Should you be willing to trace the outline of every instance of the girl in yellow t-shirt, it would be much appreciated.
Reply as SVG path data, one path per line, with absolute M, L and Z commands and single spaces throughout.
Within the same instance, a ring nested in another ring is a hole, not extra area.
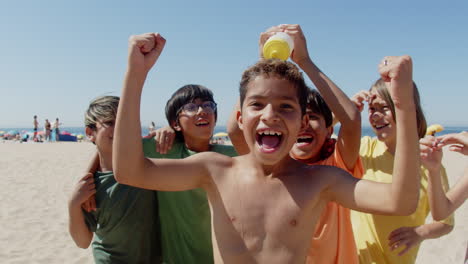
M 351 216 L 360 263 L 399 263 L 403 264 L 415 262 L 420 243 L 426 239 L 437 238 L 450 232 L 453 228 L 453 215 L 439 222 L 424 223 L 430 210 L 429 201 L 431 192 L 427 192 L 431 186 L 429 178 L 438 177 L 442 178 L 442 184 L 446 190 L 448 183 L 445 170 L 441 164 L 441 158 L 422 158 L 420 198 L 416 211 L 411 216 L 394 216 L 374 215 L 352 211 Z M 364 171 L 363 179 L 387 183 L 392 181 L 396 136 L 395 108 L 394 103 L 388 91 L 388 83 L 380 79 L 371 87 L 370 91 L 362 91 L 355 95 L 352 99 L 362 112 L 364 102 L 369 103 L 369 122 L 377 138 L 363 137 L 361 141 L 360 153 Z M 413 82 L 415 90 L 414 97 L 419 137 L 423 138 L 425 134 L 427 125 L 420 103 L 419 94 L 416 86 Z

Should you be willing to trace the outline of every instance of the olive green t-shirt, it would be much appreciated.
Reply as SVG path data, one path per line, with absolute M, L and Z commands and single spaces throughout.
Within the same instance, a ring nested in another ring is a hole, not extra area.
M 161 238 L 163 259 L 165 263 L 174 264 L 180 264 L 201 263 L 206 264 L 213 263 L 213 254 L 211 236 L 211 218 L 210 211 L 205 191 L 201 189 L 194 189 L 194 190 L 175 192 L 168 192 L 158 191 L 159 214 L 161 226 Z M 160 154 L 155 151 L 155 140 L 152 138 L 143 140 L 144 153 L 146 157 L 153 158 L 182 159 L 197 153 L 188 149 L 184 143 L 176 141 L 170 151 L 166 154 Z M 237 154 L 232 146 L 222 145 L 211 145 L 210 151 L 220 153 L 229 156 L 237 156 Z
M 89 213 L 85 212 L 85 219 L 87 224 L 91 231 L 95 233 L 93 237 L 92 248 L 95 263 L 160 263 L 161 256 L 161 252 L 159 240 L 158 208 L 156 192 L 120 184 L 116 181 L 112 172 L 96 172 L 94 176 L 96 188 L 96 197 L 97 211 Z

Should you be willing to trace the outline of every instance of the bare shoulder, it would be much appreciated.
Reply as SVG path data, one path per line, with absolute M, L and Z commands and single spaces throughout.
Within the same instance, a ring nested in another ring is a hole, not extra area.
M 338 182 L 348 181 L 354 179 L 349 173 L 344 170 L 340 168 L 335 166 L 321 165 L 309 165 L 300 169 L 304 172 L 303 174 L 307 180 L 312 181 L 316 186 L 320 186 L 320 189 L 326 190 L 333 186 Z

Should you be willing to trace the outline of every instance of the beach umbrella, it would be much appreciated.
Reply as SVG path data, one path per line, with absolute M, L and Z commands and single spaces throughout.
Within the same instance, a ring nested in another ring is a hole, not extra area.
M 219 132 L 215 134 L 214 133 L 213 137 L 226 137 L 229 135 L 225 132 Z
M 0 131 L 0 136 L 3 136 L 5 133 L 5 131 Z

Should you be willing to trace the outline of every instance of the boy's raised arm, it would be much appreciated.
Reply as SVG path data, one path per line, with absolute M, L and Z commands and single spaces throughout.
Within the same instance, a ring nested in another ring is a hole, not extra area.
M 337 201 L 345 206 L 356 210 L 374 213 L 408 215 L 414 212 L 417 206 L 419 197 L 420 177 L 419 147 L 417 134 L 416 109 L 413 94 L 414 91 L 412 77 L 412 59 L 408 56 L 402 56 L 398 57 L 385 57 L 379 66 L 379 70 L 383 80 L 389 83 L 389 91 L 395 105 L 396 133 L 396 139 L 395 159 L 393 171 L 393 180 L 392 184 L 377 183 L 369 181 L 350 179 L 346 177 L 337 177 L 335 182 L 331 185 L 330 192 L 332 199 Z
M 207 174 L 203 155 L 184 160 L 152 160 L 144 158 L 141 136 L 140 107 L 142 89 L 148 73 L 159 57 L 164 47 L 166 41 L 159 33 L 149 33 L 130 37 L 129 46 L 128 68 L 126 73 L 121 97 L 118 109 L 115 128 L 113 147 L 113 166 L 115 178 L 121 183 L 147 189 L 167 190 L 171 191 L 193 189 L 201 186 L 203 177 Z
M 354 104 L 345 93 L 316 66 L 309 56 L 305 37 L 299 25 L 280 25 L 279 27 L 286 33 L 292 36 L 294 40 L 294 49 L 291 58 L 307 75 L 314 84 L 335 116 L 341 124 L 341 126 L 337 142 L 337 146 L 345 163 L 347 168 L 351 170 L 353 169 L 359 156 L 359 152 L 361 133 L 361 116 L 359 111 Z

